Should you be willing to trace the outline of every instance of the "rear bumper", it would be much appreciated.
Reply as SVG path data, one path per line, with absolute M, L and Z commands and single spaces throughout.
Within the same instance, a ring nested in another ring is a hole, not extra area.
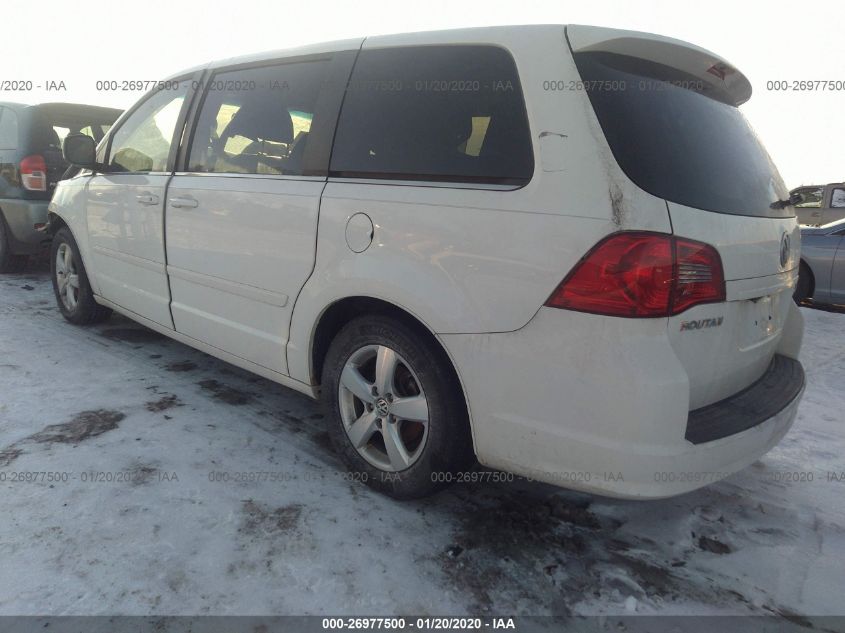
M 674 455 L 650 454 L 620 457 L 621 466 L 616 474 L 617 479 L 590 490 L 595 493 L 622 498 L 651 499 L 668 497 L 689 492 L 727 477 L 746 467 L 773 448 L 784 436 L 793 424 L 804 388 L 802 383 L 801 389 L 796 396 L 774 415 L 744 431 L 710 442 L 689 446 Z
M 16 254 L 36 254 L 49 239 L 46 234 L 35 229 L 35 224 L 45 224 L 47 220 L 49 200 L 39 200 L 1 199 L 0 208 L 11 233 L 12 249 Z
M 684 493 L 721 479 L 747 466 L 776 445 L 793 424 L 805 383 L 799 362 L 780 356 L 766 375 L 750 388 L 723 401 L 689 413 L 689 379 L 667 338 L 665 320 L 622 319 L 543 308 L 524 329 L 509 333 L 477 335 L 441 335 L 441 340 L 454 360 L 467 395 L 477 456 L 482 464 L 555 485 L 613 497 L 639 499 L 661 498 Z M 708 424 L 717 405 L 726 423 Z M 702 434 L 694 444 L 687 436 L 689 426 Z M 772 389 L 770 384 L 776 377 L 787 378 Z M 775 407 L 765 400 L 776 397 Z
M 690 412 L 687 422 L 685 437 L 689 442 L 697 445 L 711 442 L 734 435 L 763 423 L 776 416 L 803 392 L 805 381 L 804 371 L 799 361 L 780 355 L 775 355 L 766 373 L 756 382 L 744 390 L 726 399 Z

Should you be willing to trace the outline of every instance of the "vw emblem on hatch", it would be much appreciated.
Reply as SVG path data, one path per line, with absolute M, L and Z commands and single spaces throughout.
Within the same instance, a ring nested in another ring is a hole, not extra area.
M 781 239 L 780 250 L 780 264 L 782 268 L 785 268 L 789 260 L 790 248 L 790 238 L 788 234 L 784 232 Z

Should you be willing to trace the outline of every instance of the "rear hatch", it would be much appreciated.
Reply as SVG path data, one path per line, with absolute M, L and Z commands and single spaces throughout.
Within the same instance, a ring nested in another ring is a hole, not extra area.
M 690 380 L 690 409 L 695 409 L 734 395 L 760 378 L 770 366 L 783 330 L 797 273 L 800 235 L 793 208 L 785 202 L 790 196 L 766 151 L 738 107 L 752 95 L 748 80 L 728 62 L 703 49 L 675 40 L 644 34 L 587 27 L 568 27 L 567 33 L 574 58 L 606 140 L 620 168 L 639 188 L 665 200 L 674 234 L 713 245 L 721 255 L 727 302 L 699 305 L 668 319 L 668 337 Z
M 91 136 L 98 144 L 122 112 L 118 109 L 78 104 L 51 103 L 32 106 L 33 116 L 33 126 L 32 153 L 37 153 L 43 156 L 47 167 L 47 197 L 51 196 L 57 182 L 62 179 L 63 175 L 70 165 L 64 161 L 62 154 L 62 144 L 67 135 L 73 133 L 82 133 Z

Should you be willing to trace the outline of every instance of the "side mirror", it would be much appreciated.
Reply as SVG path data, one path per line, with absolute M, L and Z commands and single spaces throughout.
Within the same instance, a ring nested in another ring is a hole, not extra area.
M 804 202 L 807 198 L 805 194 L 799 192 L 795 192 L 790 195 L 789 204 L 793 206 L 796 206 Z
M 84 134 L 74 133 L 67 136 L 64 141 L 63 148 L 63 156 L 66 162 L 76 166 L 88 169 L 96 169 L 98 166 L 96 162 L 96 149 L 94 139 Z

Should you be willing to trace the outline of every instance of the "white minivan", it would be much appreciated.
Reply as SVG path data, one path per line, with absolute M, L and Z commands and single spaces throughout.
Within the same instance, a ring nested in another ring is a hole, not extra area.
M 97 149 L 88 137 L 68 136 L 64 153 L 81 171 L 60 184 L 50 206 L 53 281 L 60 310 L 69 321 L 82 325 L 105 319 L 114 310 L 166 335 L 327 403 L 333 444 L 348 466 L 375 488 L 400 499 L 421 496 L 467 476 L 475 464 L 575 489 L 624 498 L 656 498 L 687 492 L 741 469 L 771 449 L 791 427 L 805 384 L 798 358 L 804 325 L 791 296 L 798 274 L 800 234 L 788 194 L 769 156 L 737 107 L 751 95 L 749 80 L 714 53 L 671 38 L 605 28 L 543 25 L 487 28 L 369 37 L 215 62 L 164 80 L 121 117 Z

